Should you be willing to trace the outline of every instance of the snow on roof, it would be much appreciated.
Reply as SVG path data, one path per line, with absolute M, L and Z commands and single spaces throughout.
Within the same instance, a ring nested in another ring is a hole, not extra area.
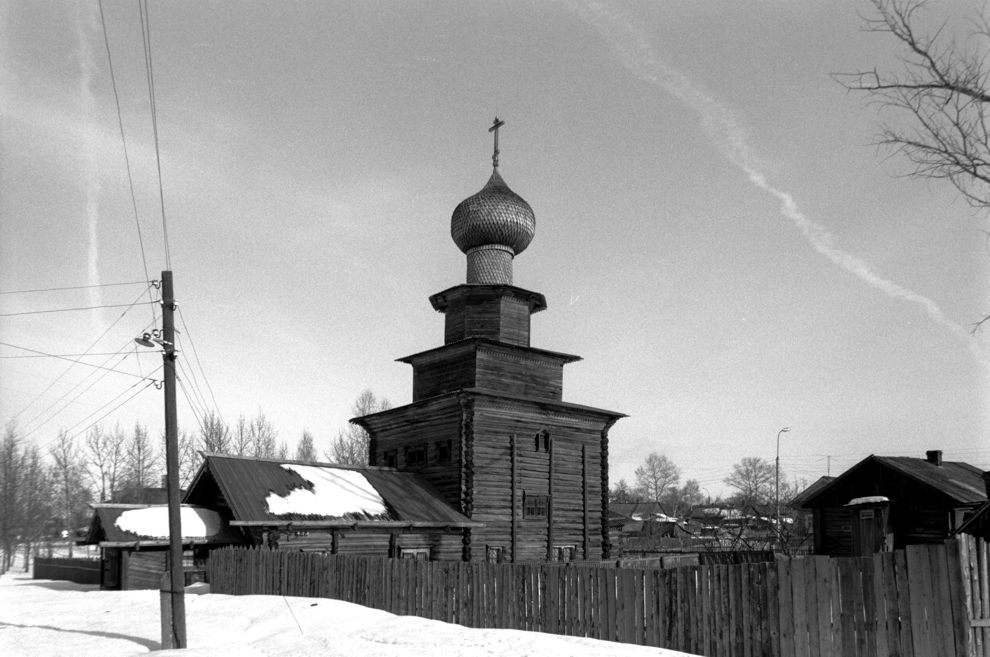
M 155 538 L 169 538 L 168 506 L 151 506 L 143 508 L 124 510 L 113 523 L 121 531 L 132 533 L 142 537 Z M 221 518 L 215 511 L 203 508 L 183 506 L 180 513 L 182 538 L 206 538 L 216 535 L 221 529 Z
M 302 477 L 312 487 L 292 489 L 285 497 L 272 492 L 264 499 L 269 511 L 274 515 L 286 515 L 340 517 L 359 515 L 376 516 L 387 515 L 387 510 L 383 499 L 362 473 L 352 470 L 282 463 L 281 467 Z
M 844 506 L 852 506 L 864 504 L 871 504 L 886 503 L 890 501 L 886 496 L 866 496 L 852 499 Z

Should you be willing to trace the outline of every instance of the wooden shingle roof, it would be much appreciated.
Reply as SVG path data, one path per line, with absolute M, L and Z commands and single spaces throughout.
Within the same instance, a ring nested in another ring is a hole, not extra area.
M 229 508 L 233 526 L 255 525 L 270 526 L 287 524 L 330 527 L 385 526 L 458 527 L 482 526 L 451 507 L 427 481 L 415 473 L 401 472 L 391 468 L 346 466 L 326 463 L 304 463 L 204 453 L 204 461 L 185 497 L 186 501 L 200 500 L 202 493 L 215 484 Z M 381 512 L 371 514 L 361 511 L 358 505 L 348 512 L 346 499 L 323 512 L 310 507 L 305 514 L 270 508 L 273 500 L 286 499 L 295 492 L 313 491 L 321 484 L 305 478 L 315 479 L 317 474 L 322 481 L 340 481 L 339 498 L 353 493 L 354 499 L 374 497 Z

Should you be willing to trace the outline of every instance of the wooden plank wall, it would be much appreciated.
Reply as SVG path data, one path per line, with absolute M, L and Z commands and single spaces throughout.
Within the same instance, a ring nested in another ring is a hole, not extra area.
M 100 584 L 101 560 L 74 558 L 49 558 L 35 557 L 33 561 L 33 579 L 63 580 L 83 584 Z
M 990 608 L 986 583 L 987 543 L 966 538 L 862 558 L 807 557 L 773 562 L 729 564 L 658 569 L 522 564 L 427 562 L 230 547 L 210 553 L 210 579 L 214 593 L 295 595 L 340 599 L 399 614 L 416 615 L 472 627 L 498 627 L 573 635 L 668 648 L 709 656 L 783 656 L 814 657 L 842 655 L 925 657 L 929 655 L 990 657 L 990 627 L 980 624 Z
M 958 555 L 961 578 L 955 583 L 961 591 L 962 611 L 968 622 L 954 629 L 967 635 L 970 643 L 971 650 L 969 654 L 978 657 L 990 657 L 990 580 L 990 568 L 987 563 L 990 558 L 990 544 L 987 540 L 963 534 L 960 538 L 960 548 Z M 948 557 L 952 558 L 951 551 Z

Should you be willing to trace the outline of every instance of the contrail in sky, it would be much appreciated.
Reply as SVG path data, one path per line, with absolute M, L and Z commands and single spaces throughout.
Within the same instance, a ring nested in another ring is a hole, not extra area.
M 86 33 L 96 30 L 96 17 L 92 11 L 84 12 L 83 3 L 76 3 L 76 30 L 78 41 L 79 95 L 81 118 L 84 126 L 81 147 L 81 154 L 84 173 L 84 191 L 86 198 L 87 238 L 87 271 L 88 285 L 100 285 L 99 264 L 99 199 L 101 188 L 98 177 L 97 156 L 99 135 L 89 119 L 95 114 L 96 104 L 90 85 L 95 67 L 94 54 Z M 94 306 L 102 305 L 102 294 L 99 287 L 91 287 L 90 292 L 90 303 Z M 93 321 L 98 325 L 102 325 L 101 311 L 94 310 Z
M 699 114 L 702 125 L 710 140 L 726 159 L 743 171 L 755 186 L 776 198 L 780 204 L 780 212 L 795 224 L 812 248 L 832 262 L 888 296 L 919 305 L 931 319 L 967 343 L 972 353 L 986 364 L 988 360 L 967 330 L 947 317 L 934 301 L 877 274 L 866 261 L 835 246 L 833 234 L 823 225 L 812 220 L 800 210 L 792 195 L 771 185 L 761 170 L 762 164 L 751 151 L 745 129 L 729 107 L 722 103 L 700 84 L 694 82 L 682 73 L 666 64 L 655 52 L 646 33 L 630 18 L 614 7 L 607 7 L 596 1 L 584 4 L 569 4 L 581 19 L 597 30 L 624 67 L 637 77 L 658 87 Z

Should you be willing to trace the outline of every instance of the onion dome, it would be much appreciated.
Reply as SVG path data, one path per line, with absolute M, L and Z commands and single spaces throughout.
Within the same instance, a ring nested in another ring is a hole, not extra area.
M 487 183 L 480 191 L 461 202 L 454 210 L 451 221 L 451 236 L 462 252 L 467 253 L 472 249 L 489 244 L 502 245 L 511 248 L 514 255 L 522 252 L 531 242 L 535 234 L 535 215 L 527 202 L 511 190 L 495 170 Z
M 487 184 L 477 193 L 464 200 L 455 208 L 451 220 L 451 235 L 455 243 L 467 256 L 467 283 L 483 285 L 512 285 L 512 259 L 528 247 L 535 234 L 535 216 L 530 205 L 508 187 L 498 173 L 498 129 L 505 123 L 496 117 L 489 131 L 494 133 L 493 172 Z
M 495 168 L 488 182 L 480 191 L 461 202 L 454 210 L 451 220 L 451 235 L 455 243 L 467 256 L 467 283 L 486 285 L 512 285 L 512 261 L 514 256 L 526 249 L 535 235 L 535 216 L 529 204 L 507 186 Z

